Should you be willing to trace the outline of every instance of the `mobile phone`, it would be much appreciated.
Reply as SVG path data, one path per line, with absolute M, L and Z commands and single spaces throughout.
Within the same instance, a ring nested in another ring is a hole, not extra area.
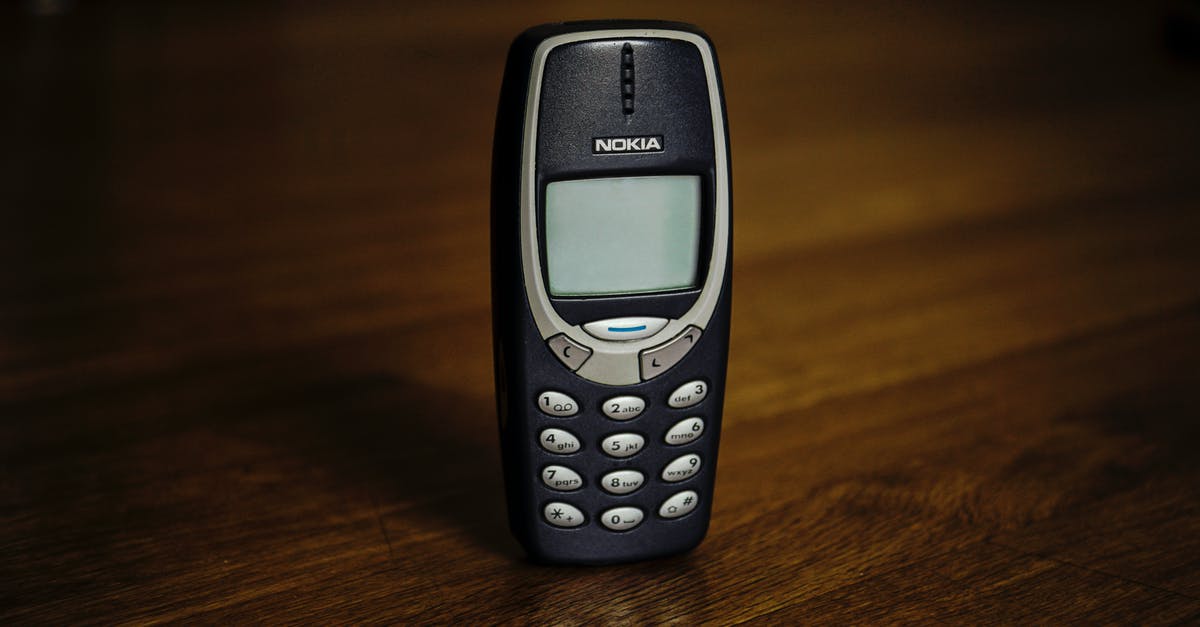
M 698 27 L 674 22 L 621 20 L 549 24 L 526 30 L 511 45 L 504 73 L 494 140 L 491 212 L 493 339 L 500 436 L 510 529 L 532 558 L 547 563 L 601 564 L 631 561 L 684 552 L 698 545 L 707 532 L 712 504 L 728 353 L 731 289 L 731 195 L 729 155 L 722 86 L 713 44 Z

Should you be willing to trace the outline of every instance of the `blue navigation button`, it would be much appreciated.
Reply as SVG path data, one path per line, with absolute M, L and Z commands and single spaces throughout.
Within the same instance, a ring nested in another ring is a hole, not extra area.
M 652 336 L 666 326 L 669 320 L 664 318 L 636 316 L 601 320 L 587 323 L 582 326 L 589 335 L 604 340 L 627 341 Z

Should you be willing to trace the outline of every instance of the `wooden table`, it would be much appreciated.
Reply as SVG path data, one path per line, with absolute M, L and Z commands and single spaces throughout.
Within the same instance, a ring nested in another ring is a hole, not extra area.
M 6 83 L 0 237 L 0 623 L 153 622 L 686 622 L 1197 622 L 1200 605 L 1200 66 L 1165 47 L 1163 5 L 997 8 L 760 4 L 596 7 L 593 3 L 517 6 L 481 4 L 270 6 L 81 6 L 58 16 L 10 13 L 1 39 Z M 505 48 L 516 31 L 546 20 L 602 16 L 669 16 L 703 25 L 716 41 L 725 73 L 735 176 L 735 300 L 725 424 L 711 532 L 699 549 L 678 558 L 606 568 L 548 568 L 527 563 L 505 529 L 492 392 L 487 227 L 491 127 Z

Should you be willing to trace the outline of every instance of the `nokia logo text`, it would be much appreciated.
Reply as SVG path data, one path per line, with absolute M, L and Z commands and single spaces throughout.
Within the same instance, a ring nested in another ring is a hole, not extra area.
M 653 136 L 629 137 L 610 137 L 593 139 L 593 154 L 599 154 L 663 152 L 663 135 L 651 135 Z

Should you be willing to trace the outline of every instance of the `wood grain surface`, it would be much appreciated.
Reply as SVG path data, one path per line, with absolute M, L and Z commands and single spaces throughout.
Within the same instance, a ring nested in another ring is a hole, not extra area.
M 0 178 L 0 624 L 140 622 L 641 623 L 645 622 L 1196 623 L 1200 611 L 1200 64 L 1169 16 L 1196 16 L 1195 4 L 1124 3 L 1067 7 L 804 3 L 479 3 L 277 5 L 28 3 L 8 9 L 0 34 L 5 89 Z M 487 234 L 490 140 L 504 52 L 517 31 L 542 21 L 612 16 L 673 18 L 698 23 L 715 39 L 725 76 L 735 179 L 734 312 L 723 440 L 711 532 L 695 552 L 666 560 L 603 568 L 546 568 L 528 563 L 505 529 L 492 389 Z

